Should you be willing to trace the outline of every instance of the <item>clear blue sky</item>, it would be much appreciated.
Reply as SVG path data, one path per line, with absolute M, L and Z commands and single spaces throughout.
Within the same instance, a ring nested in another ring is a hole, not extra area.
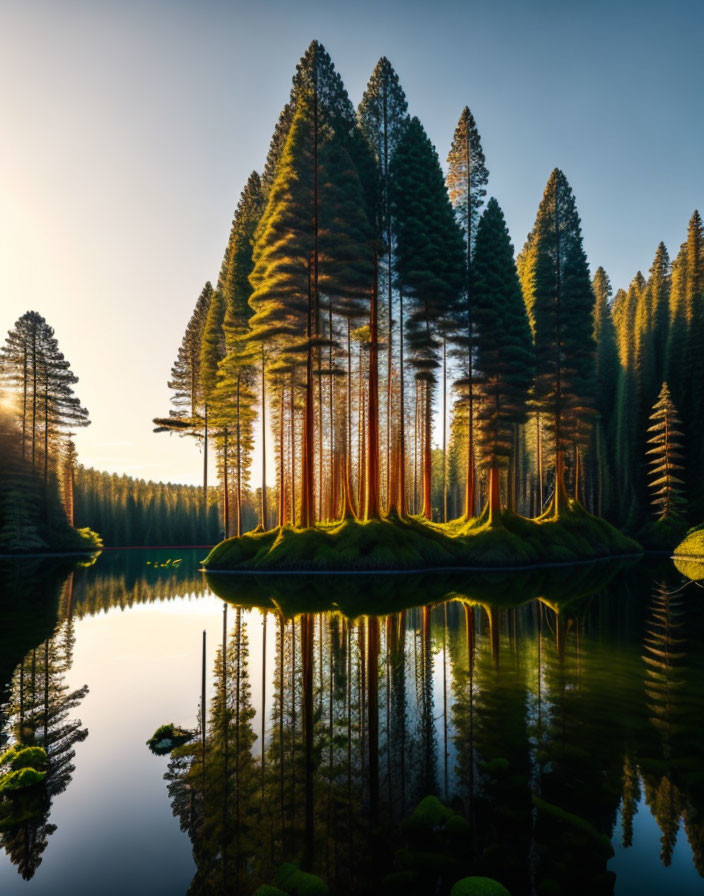
M 516 248 L 524 243 L 551 168 L 562 167 L 576 193 L 591 270 L 603 264 L 616 287 L 626 285 L 639 268 L 646 273 L 660 239 L 675 254 L 694 208 L 704 206 L 704 6 L 694 2 L 463 2 L 238 2 L 151 0 L 3 0 L 0 10 L 0 330 L 4 333 L 22 312 L 32 307 L 46 316 L 81 381 L 78 390 L 94 421 L 77 442 L 84 463 L 149 478 L 198 482 L 201 464 L 191 442 L 152 434 L 151 417 L 169 411 L 167 377 L 189 315 L 205 279 L 216 279 L 237 197 L 250 171 L 262 167 L 273 126 L 287 97 L 296 62 L 314 37 L 324 42 L 356 104 L 379 56 L 387 55 L 398 72 L 413 114 L 420 117 L 444 161 L 459 112 L 467 103 L 478 121 L 490 173 L 489 191 L 502 204 Z

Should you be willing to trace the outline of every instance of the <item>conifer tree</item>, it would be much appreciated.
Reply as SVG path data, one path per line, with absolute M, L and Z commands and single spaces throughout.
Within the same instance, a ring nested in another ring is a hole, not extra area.
M 479 436 L 482 458 L 489 470 L 488 508 L 489 522 L 496 522 L 501 510 L 499 473 L 501 467 L 506 465 L 513 452 L 515 427 L 524 422 L 528 396 L 533 374 L 533 359 L 530 331 L 509 236 L 501 209 L 495 199 L 491 199 L 478 225 L 472 268 L 471 289 L 473 309 L 473 324 L 476 334 L 476 382 L 481 398 L 478 412 Z
M 90 422 L 87 410 L 82 406 L 73 389 L 78 380 L 60 349 L 54 331 L 39 313 L 31 311 L 23 315 L 9 333 L 0 355 L 0 381 L 9 394 L 14 396 L 14 408 L 21 431 L 22 454 L 36 466 L 42 465 L 44 488 L 48 488 L 50 472 L 57 472 L 65 433 L 78 427 L 86 427 Z
M 475 490 L 474 413 L 473 373 L 473 336 L 471 282 L 472 257 L 480 209 L 483 204 L 489 175 L 476 123 L 469 109 L 464 107 L 456 128 L 448 157 L 447 189 L 459 224 L 464 234 L 466 249 L 466 301 L 464 334 L 460 334 L 459 344 L 464 355 L 465 374 L 454 385 L 465 394 L 467 403 L 467 462 L 464 515 L 466 520 L 473 516 L 476 501 Z
M 612 289 L 610 281 L 602 266 L 595 273 L 592 285 L 595 298 L 594 317 L 594 339 L 596 346 L 595 369 L 596 387 L 595 392 L 597 417 L 594 429 L 593 452 L 595 470 L 596 512 L 600 515 L 609 512 L 613 493 L 614 457 L 613 443 L 615 434 L 614 401 L 619 375 L 619 362 L 615 328 L 610 307 Z
M 423 473 L 423 513 L 428 519 L 432 517 L 431 482 L 431 431 L 433 391 L 443 338 L 456 329 L 459 300 L 465 281 L 465 253 L 464 242 L 447 194 L 437 154 L 418 119 L 413 118 L 404 132 L 393 159 L 393 208 L 397 221 L 396 277 L 400 288 L 408 299 L 406 330 L 411 365 L 423 392 L 424 438 L 422 455 Z
M 393 328 L 394 324 L 393 295 L 393 267 L 392 263 L 395 226 L 391 206 L 391 160 L 408 118 L 406 98 L 396 73 L 386 57 L 382 57 L 377 64 L 368 83 L 357 112 L 360 129 L 370 147 L 378 167 L 379 181 L 379 193 L 378 212 L 376 216 L 377 240 L 384 249 L 386 272 L 387 318 L 387 336 L 386 459 L 386 496 L 389 507 L 393 501 L 391 477 L 394 409 L 393 404 Z M 399 440 L 402 445 L 404 440 L 403 397 L 401 392 L 398 414 Z M 399 456 L 400 476 L 404 475 L 404 457 Z M 398 493 L 403 494 L 404 486 L 398 485 Z
M 670 260 L 668 252 L 663 242 L 659 242 L 650 270 L 647 285 L 647 295 L 649 322 L 653 332 L 653 367 L 657 377 L 661 382 L 665 373 L 665 362 L 666 350 L 669 327 L 669 315 L 671 280 Z
M 203 439 L 203 493 L 204 505 L 207 500 L 208 480 L 208 427 L 201 365 L 202 355 L 203 335 L 213 293 L 212 284 L 208 281 L 202 290 L 188 324 L 171 371 L 171 378 L 167 386 L 174 391 L 171 399 L 173 407 L 168 418 L 154 418 L 155 432 L 174 431 Z
M 582 244 L 581 227 L 572 191 L 563 173 L 556 168 L 549 178 L 529 242 L 532 262 L 529 269 L 524 268 L 523 279 L 527 286 L 525 298 L 534 336 L 536 364 L 535 401 L 552 442 L 555 476 L 553 511 L 558 516 L 566 505 L 565 460 L 568 453 L 583 445 L 587 439 L 593 410 L 594 366 L 594 344 L 592 334 L 594 301 L 587 263 Z M 575 495 L 578 491 L 579 477 L 575 470 Z
M 225 298 L 224 325 L 226 354 L 219 364 L 215 399 L 218 418 L 224 431 L 223 477 L 227 479 L 228 464 L 234 467 L 235 535 L 242 535 L 242 514 L 244 493 L 248 485 L 256 408 L 256 363 L 254 347 L 247 338 L 251 313 L 249 298 L 252 290 L 249 279 L 253 266 L 252 258 L 254 235 L 262 213 L 262 197 L 261 182 L 257 172 L 252 172 L 242 193 L 236 210 L 218 281 L 218 289 Z M 225 490 L 226 508 L 229 507 L 227 484 Z M 228 440 L 228 433 L 234 438 Z
M 666 382 L 663 382 L 657 402 L 651 409 L 647 455 L 650 468 L 649 473 L 652 501 L 658 520 L 682 516 L 686 502 L 684 495 L 684 483 L 679 477 L 683 469 L 682 438 L 681 425 Z
M 323 106 L 321 99 L 329 93 L 328 87 L 314 83 L 312 95 L 299 93 L 295 115 L 255 239 L 251 280 L 253 291 L 250 301 L 253 311 L 250 339 L 266 343 L 278 360 L 288 357 L 305 364 L 305 392 L 302 458 L 301 524 L 311 525 L 314 518 L 314 363 L 317 353 L 327 345 L 321 327 L 321 295 L 337 296 L 352 314 L 358 309 L 371 284 L 370 233 L 364 189 L 349 153 L 327 120 L 335 121 L 335 114 Z

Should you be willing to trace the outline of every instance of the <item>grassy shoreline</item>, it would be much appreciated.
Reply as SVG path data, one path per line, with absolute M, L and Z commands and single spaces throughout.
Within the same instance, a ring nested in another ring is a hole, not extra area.
M 304 530 L 289 526 L 228 539 L 213 548 L 202 563 L 207 572 L 345 573 L 379 572 L 398 573 L 440 571 L 521 570 L 642 554 L 642 547 L 606 522 L 589 514 L 577 504 L 571 504 L 561 519 L 544 518 L 529 520 L 506 511 L 492 526 L 482 517 L 467 521 L 458 520 L 443 524 L 433 523 L 414 517 L 363 522 L 348 520 Z

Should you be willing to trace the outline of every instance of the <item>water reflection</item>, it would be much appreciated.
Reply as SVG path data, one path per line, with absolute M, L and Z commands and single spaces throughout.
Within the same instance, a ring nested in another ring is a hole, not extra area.
M 45 786 L 25 804 L 3 802 L 0 844 L 25 877 L 32 877 L 49 842 L 51 801 L 72 779 L 75 743 L 88 735 L 76 716 L 85 690 L 66 690 L 77 619 L 112 608 L 213 592 L 223 598 L 220 644 L 208 646 L 215 679 L 193 741 L 172 753 L 166 777 L 171 808 L 190 841 L 196 866 L 190 894 L 248 893 L 275 880 L 282 862 L 297 862 L 323 879 L 333 893 L 447 893 L 455 879 L 470 873 L 496 877 L 515 895 L 527 893 L 609 894 L 625 882 L 613 879 L 612 843 L 642 850 L 639 822 L 648 811 L 660 827 L 662 864 L 669 866 L 677 838 L 686 837 L 697 873 L 704 876 L 704 746 L 699 733 L 704 701 L 704 619 L 699 590 L 670 569 L 619 568 L 601 564 L 508 576 L 356 577 L 201 576 L 196 553 L 174 558 L 136 553 L 101 558 L 92 569 L 17 572 L 2 616 L 12 624 L 0 634 L 0 687 L 4 687 L 0 741 L 46 744 L 52 764 Z
M 65 674 L 71 665 L 75 639 L 72 609 L 74 573 L 53 565 L 48 566 L 35 561 L 6 575 L 2 611 L 7 623 L 2 640 L 2 655 L 12 655 L 17 646 L 26 651 L 9 678 L 3 681 L 3 700 L 0 721 L 0 754 L 9 742 L 25 747 L 42 746 L 47 756 L 46 775 L 42 782 L 32 787 L 0 795 L 0 845 L 25 880 L 31 880 L 40 864 L 50 836 L 57 828 L 49 822 L 52 800 L 67 788 L 74 772 L 75 744 L 85 739 L 88 733 L 74 713 L 87 693 L 88 685 L 70 692 L 65 683 Z M 41 641 L 48 628 L 52 633 Z

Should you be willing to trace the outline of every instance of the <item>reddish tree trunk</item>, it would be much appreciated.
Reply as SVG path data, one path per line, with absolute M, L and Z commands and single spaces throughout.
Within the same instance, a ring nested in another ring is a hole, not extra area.
M 489 522 L 492 524 L 499 519 L 501 512 L 500 482 L 500 474 L 495 458 L 490 468 L 489 481 Z
M 371 299 L 368 395 L 368 411 L 366 496 L 365 519 L 379 519 L 379 446 L 378 373 L 378 347 L 377 306 L 378 302 L 377 289 L 377 274 L 378 260 L 375 260 Z
M 225 538 L 229 538 L 230 522 L 229 493 L 228 468 L 228 432 L 226 427 L 224 433 L 223 458 L 223 511 L 224 533 Z
M 313 524 L 314 510 L 314 485 L 313 481 L 314 461 L 313 457 L 314 423 L 313 368 L 313 355 L 312 346 L 309 339 L 306 367 L 306 380 L 304 406 L 304 418 L 302 447 L 301 498 L 300 526 L 307 529 Z
M 431 445 L 431 394 L 430 383 L 426 382 L 424 388 L 425 392 L 424 399 L 425 406 L 424 411 L 423 454 L 422 460 L 423 466 L 423 506 L 422 513 L 425 518 L 429 520 L 432 518 L 432 468 Z

